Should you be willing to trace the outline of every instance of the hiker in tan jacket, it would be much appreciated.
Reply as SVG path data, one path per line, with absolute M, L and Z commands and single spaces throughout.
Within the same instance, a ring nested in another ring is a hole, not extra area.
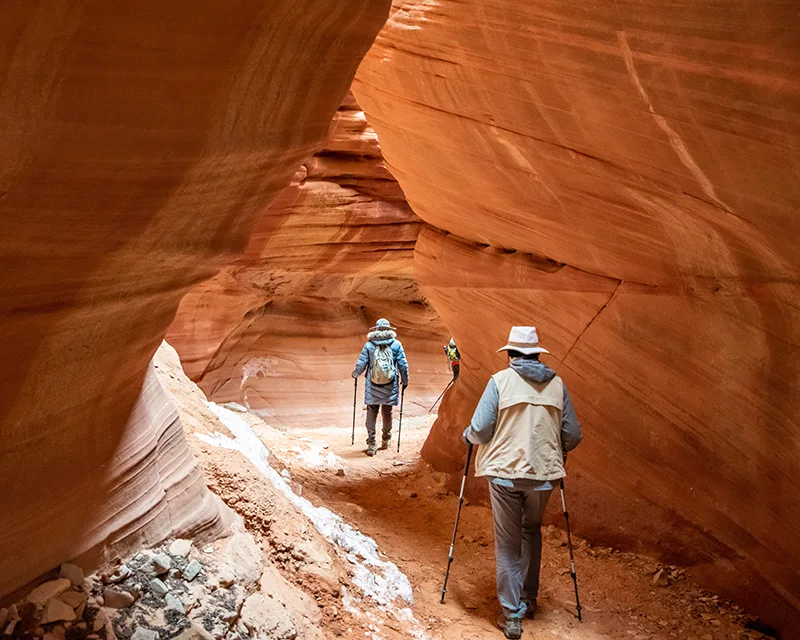
M 497 351 L 508 351 L 509 367 L 492 376 L 475 411 L 470 425 L 463 433 L 464 442 L 479 445 L 476 457 L 476 475 L 488 477 L 494 524 L 498 598 L 504 614 L 498 622 L 506 638 L 521 638 L 521 618 L 534 616 L 538 594 L 542 539 L 540 527 L 547 502 L 557 480 L 565 476 L 564 463 L 567 451 L 574 449 L 581 441 L 581 430 L 565 385 L 555 372 L 539 361 L 539 353 L 550 353 L 539 345 L 536 328 L 516 326 L 511 329 L 507 344 Z

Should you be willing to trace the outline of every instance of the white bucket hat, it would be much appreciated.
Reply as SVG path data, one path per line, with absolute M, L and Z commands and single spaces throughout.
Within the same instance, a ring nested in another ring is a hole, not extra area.
M 536 328 L 532 326 L 513 326 L 510 332 L 507 344 L 496 351 L 503 351 L 514 350 L 526 355 L 541 353 L 551 353 L 539 345 L 538 335 Z

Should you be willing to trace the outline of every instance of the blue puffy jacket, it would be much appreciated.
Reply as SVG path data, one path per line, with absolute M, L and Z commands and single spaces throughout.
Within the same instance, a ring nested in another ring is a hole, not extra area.
M 378 330 L 370 332 L 352 374 L 355 379 L 366 371 L 365 404 L 370 405 L 397 405 L 399 401 L 399 382 L 406 386 L 409 380 L 408 366 L 403 347 L 400 341 L 396 339 L 396 333 L 391 330 Z M 382 385 L 372 384 L 368 371 L 376 347 L 390 345 L 393 353 L 396 372 L 393 382 Z

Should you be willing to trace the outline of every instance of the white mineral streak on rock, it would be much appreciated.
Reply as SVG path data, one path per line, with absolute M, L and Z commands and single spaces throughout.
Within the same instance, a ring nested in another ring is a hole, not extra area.
M 217 432 L 210 436 L 198 433 L 196 437 L 211 445 L 239 451 L 248 458 L 285 498 L 307 517 L 324 537 L 334 544 L 341 557 L 353 565 L 353 582 L 365 595 L 370 596 L 384 609 L 411 627 L 414 638 L 427 638 L 409 608 L 396 608 L 394 601 L 399 598 L 409 605 L 413 604 L 413 594 L 409 580 L 395 564 L 381 559 L 376 542 L 348 525 L 340 516 L 323 507 L 316 507 L 307 500 L 295 494 L 281 475 L 270 466 L 267 460 L 268 451 L 251 427 L 239 415 L 212 402 L 208 402 L 208 407 L 233 434 L 234 439 Z

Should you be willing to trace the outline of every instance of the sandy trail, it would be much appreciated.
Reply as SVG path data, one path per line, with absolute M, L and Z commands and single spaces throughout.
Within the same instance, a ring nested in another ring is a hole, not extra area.
M 357 427 L 355 447 L 350 445 L 350 428 L 337 427 L 299 428 L 284 432 L 254 427 L 275 458 L 289 470 L 305 496 L 315 504 L 329 507 L 378 542 L 381 551 L 407 575 L 414 588 L 414 613 L 434 638 L 478 640 L 503 637 L 495 625 L 499 609 L 495 598 L 493 543 L 490 509 L 468 503 L 462 514 L 446 605 L 441 605 L 439 599 L 458 498 L 445 490 L 443 474 L 436 473 L 420 459 L 419 452 L 433 418 L 404 419 L 402 450 L 380 451 L 374 459 L 364 455 L 364 426 Z M 720 606 L 714 596 L 704 592 L 683 575 L 677 575 L 667 588 L 651 584 L 660 565 L 650 559 L 591 546 L 577 539 L 576 559 L 585 622 L 576 619 L 565 534 L 552 526 L 545 531 L 541 589 L 537 618 L 524 624 L 523 637 L 532 640 L 568 639 L 573 640 L 625 639 L 644 640 L 722 640 L 758 637 L 744 632 L 738 611 Z M 560 510 L 560 501 L 555 493 L 547 509 Z

